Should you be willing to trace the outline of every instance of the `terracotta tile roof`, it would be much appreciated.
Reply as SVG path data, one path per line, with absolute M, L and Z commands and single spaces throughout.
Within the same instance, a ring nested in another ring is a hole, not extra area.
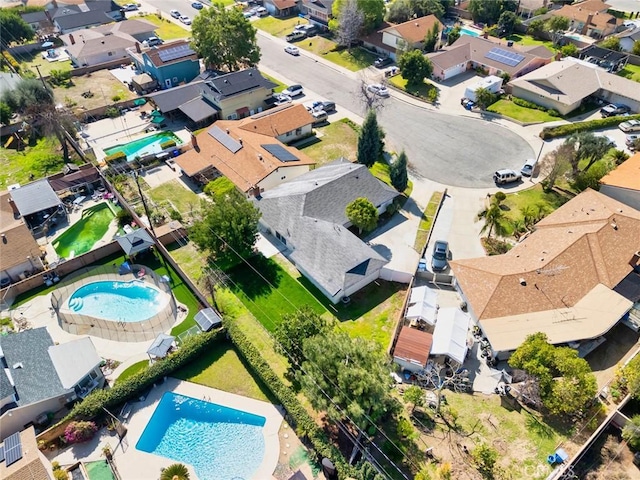
M 427 362 L 433 341 L 432 334 L 422 331 L 418 329 L 404 326 L 401 330 L 396 343 L 393 354 L 394 358 L 396 358 L 425 366 Z
M 554 10 L 550 13 L 554 16 L 562 16 L 585 24 L 589 21 L 588 26 L 597 28 L 603 30 L 607 27 L 615 26 L 621 24 L 622 20 L 606 13 L 607 8 L 600 10 L 601 5 L 607 5 L 596 0 L 580 3 L 582 4 L 564 5 L 560 10 Z
M 229 120 L 219 121 L 197 136 L 198 149 L 193 149 L 176 158 L 176 162 L 187 176 L 193 176 L 213 167 L 229 179 L 242 191 L 246 192 L 250 190 L 275 170 L 292 166 L 309 165 L 315 164 L 314 160 L 299 150 L 282 144 L 271 135 L 266 135 L 241 129 L 238 121 Z M 228 132 L 229 136 L 237 142 L 242 141 L 241 148 L 234 153 L 209 134 L 210 130 L 215 127 Z M 282 162 L 262 146 L 277 144 L 297 157 L 299 161 L 289 162 Z
M 30 427 L 20 432 L 20 438 L 22 446 L 22 458 L 8 467 L 6 466 L 5 462 L 0 462 L 0 478 L 7 480 L 49 480 L 51 477 L 49 473 L 50 469 L 50 465 L 46 468 L 43 460 L 44 456 L 40 452 L 37 445 L 34 428 Z
M 0 193 L 0 231 L 5 231 L 19 225 L 24 223 L 19 214 L 17 208 L 12 208 L 12 204 L 15 207 L 15 203 L 10 203 L 11 197 L 8 191 Z
M 268 110 L 244 119 L 240 121 L 239 128 L 244 130 L 274 137 L 276 137 L 305 126 L 313 124 L 314 118 L 302 104 L 288 104 Z
M 426 35 L 436 24 L 441 32 L 445 29 L 442 24 L 434 15 L 428 15 L 399 24 L 390 26 L 381 31 L 389 33 L 402 38 L 406 41 L 412 44 L 424 41 Z
M 629 189 L 638 191 L 640 194 L 640 153 L 637 153 L 610 172 L 601 179 L 601 184 Z
M 536 225 L 536 231 L 504 255 L 453 261 L 451 265 L 459 285 L 477 319 L 483 320 L 571 307 L 575 305 L 598 284 L 603 284 L 611 290 L 632 271 L 631 260 L 635 252 L 640 250 L 640 212 L 593 190 L 587 190 L 568 202 Z
M 283 10 L 288 8 L 292 8 L 296 6 L 298 2 L 298 0 L 270 0 L 271 3 L 279 10 Z

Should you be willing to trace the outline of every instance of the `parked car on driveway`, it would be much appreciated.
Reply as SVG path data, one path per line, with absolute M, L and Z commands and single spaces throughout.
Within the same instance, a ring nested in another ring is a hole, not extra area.
M 298 47 L 297 47 L 289 45 L 284 48 L 284 50 L 285 52 L 294 56 L 299 56 L 300 54 Z
M 500 185 L 513 182 L 520 181 L 521 179 L 521 174 L 513 170 L 509 169 L 503 169 L 497 171 L 493 174 L 493 178 L 496 184 Z
M 170 15 L 174 18 L 178 19 L 182 16 L 180 12 L 177 10 L 170 10 Z
M 329 101 L 324 101 L 322 102 L 318 102 L 318 104 L 314 104 L 314 109 L 321 108 L 323 111 L 328 112 L 334 111 L 336 110 L 336 106 L 335 102 Z
M 299 40 L 306 38 L 306 34 L 304 31 L 296 30 L 292 32 L 288 34 L 287 34 L 285 38 L 287 42 L 291 42 Z
M 630 134 L 625 136 L 625 143 L 627 147 L 630 151 L 635 151 L 635 142 L 639 140 L 640 138 L 640 134 Z
M 631 120 L 623 122 L 618 125 L 619 129 L 626 133 L 636 132 L 640 132 L 640 120 L 634 120 Z
M 273 95 L 273 96 L 276 100 L 275 105 L 280 105 L 287 104 L 292 102 L 292 98 L 290 96 L 281 93 Z
M 600 112 L 603 117 L 606 117 L 626 114 L 630 112 L 630 108 L 626 105 L 620 104 L 609 104 L 602 108 L 601 108 Z
M 448 266 L 448 261 L 449 251 L 448 242 L 440 240 L 437 240 L 434 244 L 433 252 L 432 257 L 432 269 L 435 271 L 444 271 Z
M 284 91 L 283 89 L 282 94 L 292 97 L 295 97 L 303 94 L 304 90 L 302 86 L 298 84 L 297 84 L 287 87 Z
M 392 64 L 393 63 L 393 59 L 389 57 L 380 57 L 375 60 L 374 65 L 377 68 L 382 68 Z
M 164 42 L 158 37 L 152 36 L 153 37 L 149 37 L 146 41 L 147 45 L 151 47 L 160 45 Z
M 367 91 L 373 93 L 378 96 L 383 97 L 389 97 L 390 95 L 388 90 L 384 85 L 378 84 L 371 84 L 367 86 Z

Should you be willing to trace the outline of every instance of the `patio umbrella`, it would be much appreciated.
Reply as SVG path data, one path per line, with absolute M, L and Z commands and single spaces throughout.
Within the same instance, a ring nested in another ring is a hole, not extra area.
M 164 122 L 165 121 L 165 117 L 161 116 L 154 116 L 151 121 L 151 123 L 158 124 L 160 124 Z
M 40 46 L 43 48 L 49 48 L 54 46 L 54 43 L 49 41 L 45 42 Z
M 133 102 L 135 106 L 140 106 L 145 105 L 147 101 L 143 98 L 139 98 L 135 100 Z
M 153 110 L 150 115 L 153 117 L 162 116 L 162 114 L 161 112 L 157 110 Z

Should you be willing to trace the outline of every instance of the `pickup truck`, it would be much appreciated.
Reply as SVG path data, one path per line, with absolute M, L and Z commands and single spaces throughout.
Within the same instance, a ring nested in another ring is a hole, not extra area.
M 296 30 L 285 36 L 287 42 L 291 42 L 304 39 L 306 37 L 306 33 L 304 31 Z

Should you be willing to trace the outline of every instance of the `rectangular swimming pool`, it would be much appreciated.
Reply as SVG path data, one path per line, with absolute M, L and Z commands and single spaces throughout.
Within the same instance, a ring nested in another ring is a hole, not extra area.
M 181 139 L 171 131 L 162 131 L 130 142 L 125 144 L 122 144 L 107 148 L 104 151 L 107 156 L 112 155 L 118 152 L 123 152 L 127 157 L 128 161 L 134 160 L 137 156 L 141 157 L 147 155 L 159 153 L 162 151 L 161 145 L 165 142 L 173 140 L 177 145 L 181 145 L 183 143 Z

